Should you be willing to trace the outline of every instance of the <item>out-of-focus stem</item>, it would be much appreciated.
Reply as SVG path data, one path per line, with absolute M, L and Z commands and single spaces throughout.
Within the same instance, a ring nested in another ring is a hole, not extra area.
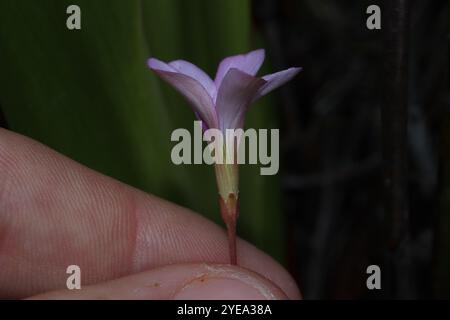
M 434 254 L 434 288 L 435 298 L 440 299 L 449 299 L 450 297 L 450 203 L 450 100 L 446 99 L 443 113 L 441 117 L 440 153 L 439 196 L 439 209 L 435 219 Z M 447 97 L 450 97 L 450 28 L 447 40 L 448 53 L 447 68 L 444 80 L 446 85 Z
M 409 215 L 407 181 L 407 164 L 408 160 L 407 139 L 408 95 L 408 53 L 409 23 L 409 0 L 391 0 L 387 2 L 384 15 L 386 24 L 382 27 L 385 37 L 385 51 L 384 55 L 385 67 L 385 79 L 384 102 L 381 110 L 382 126 L 383 161 L 384 175 L 383 179 L 385 218 L 385 282 L 384 293 L 388 298 L 405 297 L 408 293 L 407 287 L 410 283 L 410 259 L 408 250 L 409 240 Z

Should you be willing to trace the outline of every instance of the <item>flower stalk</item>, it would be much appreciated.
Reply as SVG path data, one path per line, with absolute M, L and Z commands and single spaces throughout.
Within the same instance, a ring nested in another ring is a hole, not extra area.
M 239 173 L 237 161 L 237 152 L 239 144 L 239 139 L 228 141 L 223 138 L 222 143 L 223 156 L 222 159 L 215 158 L 220 161 L 215 163 L 215 167 L 216 179 L 219 196 L 219 204 L 221 216 L 226 225 L 228 238 L 229 248 L 230 264 L 235 265 L 237 264 L 236 233 L 236 227 L 239 214 Z
M 225 199 L 219 194 L 219 202 L 221 215 L 226 225 L 229 245 L 229 250 L 230 264 L 235 265 L 237 264 L 236 234 L 236 230 L 237 220 L 239 213 L 239 202 L 238 195 L 231 193 Z

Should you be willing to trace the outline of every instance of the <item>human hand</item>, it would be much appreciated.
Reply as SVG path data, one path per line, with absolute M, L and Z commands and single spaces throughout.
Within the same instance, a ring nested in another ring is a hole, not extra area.
M 293 279 L 277 262 L 245 241 L 238 240 L 239 253 L 238 260 L 240 267 L 225 264 L 228 259 L 227 238 L 223 229 L 199 215 L 176 205 L 150 195 L 93 171 L 28 138 L 0 128 L 0 298 L 77 299 L 267 299 L 300 299 L 300 293 Z M 66 267 L 76 264 L 82 269 L 82 290 L 67 290 L 66 285 Z

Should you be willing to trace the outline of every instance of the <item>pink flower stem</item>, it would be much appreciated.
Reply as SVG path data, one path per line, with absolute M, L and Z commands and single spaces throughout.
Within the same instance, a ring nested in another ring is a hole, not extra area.
M 226 201 L 219 196 L 219 200 L 221 215 L 226 225 L 227 229 L 229 247 L 230 265 L 237 265 L 237 259 L 236 236 L 236 225 L 237 219 L 239 212 L 239 205 L 238 200 L 234 194 L 230 194 Z
M 230 264 L 233 265 L 237 265 L 237 259 L 236 240 L 236 223 L 229 223 L 227 226 L 228 240 L 229 244 L 229 248 Z

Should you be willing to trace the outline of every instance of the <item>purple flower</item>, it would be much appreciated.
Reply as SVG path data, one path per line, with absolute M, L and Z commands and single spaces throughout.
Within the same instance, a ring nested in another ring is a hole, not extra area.
M 239 129 L 243 128 L 246 114 L 251 104 L 263 96 L 287 82 L 300 72 L 302 68 L 291 68 L 261 77 L 255 76 L 265 59 L 265 52 L 262 48 L 245 54 L 227 57 L 220 64 L 214 81 L 203 71 L 189 62 L 182 60 L 178 60 L 166 63 L 154 58 L 148 60 L 149 67 L 160 77 L 170 84 L 187 99 L 196 115 L 202 122 L 204 128 L 213 128 L 221 130 L 224 135 L 227 129 Z M 227 226 L 230 240 L 230 255 L 232 263 L 236 264 L 235 239 L 235 227 L 238 214 L 238 171 L 237 164 L 215 164 L 216 175 L 219 192 L 219 200 L 222 216 Z M 236 147 L 235 143 L 225 146 L 225 153 Z

